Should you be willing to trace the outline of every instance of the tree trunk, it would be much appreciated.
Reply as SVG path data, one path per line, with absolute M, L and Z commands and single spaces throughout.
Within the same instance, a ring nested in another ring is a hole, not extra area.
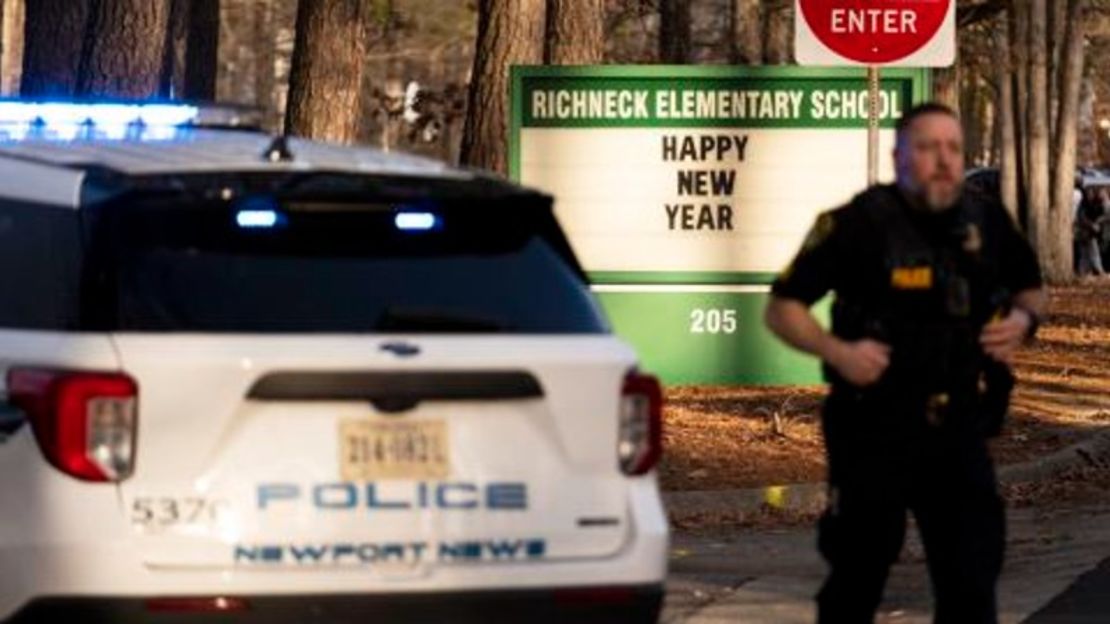
M 184 61 L 184 82 L 181 94 L 185 99 L 197 101 L 211 101 L 216 99 L 216 83 L 218 59 L 219 21 L 219 0 L 190 0 L 188 20 L 187 42 Z
M 0 60 L 0 93 L 6 96 L 14 96 L 19 94 L 22 71 L 24 47 L 24 35 L 25 9 L 24 0 L 1 0 L 5 8 L 2 17 L 3 30 L 3 43 L 2 60 Z
M 548 0 L 547 14 L 546 63 L 556 65 L 599 64 L 604 60 L 604 42 L 605 4 L 603 0 Z
M 1068 0 L 1048 0 L 1048 14 L 1047 35 L 1049 39 L 1047 44 L 1050 103 L 1049 116 L 1049 128 L 1056 128 L 1062 90 L 1062 74 L 1066 44 L 1066 36 Z
M 1097 142 L 1099 138 L 1099 130 L 1095 122 L 1095 107 L 1096 95 L 1089 65 L 1085 64 L 1085 69 L 1081 87 L 1078 128 L 1079 134 L 1077 149 L 1078 162 L 1083 166 L 1094 166 L 1098 161 L 1098 151 Z
M 276 80 L 275 55 L 274 11 L 269 0 L 254 0 L 253 11 L 253 46 L 255 53 L 255 69 L 254 73 L 255 89 L 255 104 L 265 111 L 276 111 L 279 103 L 275 101 L 275 84 Z M 275 128 L 280 127 L 280 120 L 267 115 L 266 127 Z
M 1048 119 L 1048 92 L 1046 22 L 1046 0 L 1030 0 L 1028 45 L 1029 49 L 1029 150 L 1027 199 L 1029 203 L 1029 233 L 1039 254 L 1044 269 L 1048 269 L 1048 259 L 1052 251 L 1050 242 L 1049 217 L 1050 192 L 1049 183 L 1049 169 L 1050 153 Z
M 1053 284 L 1069 281 L 1072 277 L 1073 225 L 1072 202 L 1074 183 L 1080 91 L 1083 73 L 1085 35 L 1083 26 L 1086 10 L 1086 0 L 1068 0 L 1066 26 L 1061 62 L 1060 83 L 1061 91 L 1059 95 L 1060 107 L 1055 137 L 1056 170 L 1054 184 L 1054 196 L 1049 225 L 1048 258 L 1042 258 L 1046 279 Z
M 476 49 L 468 96 L 468 107 L 461 148 L 460 162 L 505 174 L 507 170 L 508 114 L 508 86 L 510 66 L 516 64 L 537 64 L 542 62 L 544 49 L 545 5 L 543 0 L 481 0 L 479 7 L 479 20 Z
M 361 115 L 360 88 L 373 15 L 369 0 L 301 0 L 299 4 L 286 119 L 286 132 L 314 139 L 350 144 L 357 139 Z
M 180 98 L 184 90 L 184 75 L 189 24 L 189 10 L 192 0 L 170 0 L 170 15 L 166 35 L 159 89 L 159 96 L 163 98 Z
M 1015 140 L 1018 189 L 1018 209 L 1021 222 L 1028 233 L 1030 227 L 1028 210 L 1029 150 L 1029 80 L 1028 72 L 1029 54 L 1028 40 L 1029 26 L 1029 7 L 1026 1 L 1016 1 L 1011 4 L 1010 37 L 1015 108 L 1014 115 Z
M 763 47 L 763 21 L 760 0 L 731 0 L 733 34 L 731 60 L 732 64 L 745 65 L 758 65 L 762 63 L 764 54 Z
M 79 65 L 76 94 L 80 96 L 106 96 L 136 98 L 144 98 L 157 95 L 163 62 L 163 53 L 170 12 L 169 0 L 98 0 L 89 16 L 89 24 L 82 48 L 82 57 Z
M 11 45 L 5 29 L 0 28 L 0 59 L 7 55 L 7 48 Z M 4 15 L 6 12 L 3 0 L 0 0 L 0 25 L 4 24 Z M 8 68 L 3 66 L 3 63 L 0 63 L 0 83 L 1 85 L 5 76 L 4 70 Z
M 661 63 L 684 64 L 690 62 L 691 42 L 691 23 L 690 6 L 688 0 L 659 0 L 659 14 L 660 18 L 659 37 L 659 59 Z
M 46 96 L 65 97 L 74 95 L 77 86 L 79 66 L 88 23 L 90 0 L 33 0 L 26 4 L 25 14 L 23 67 L 20 91 L 23 96 Z
M 997 106 L 1000 144 L 999 148 L 1000 189 L 1001 199 L 1007 211 L 1014 219 L 1016 223 L 1021 223 L 1018 208 L 1018 154 L 1015 123 L 1015 105 L 1013 82 L 1013 66 L 1010 56 L 1010 41 L 1008 29 L 1008 20 L 1001 20 L 994 30 L 995 35 L 998 81 L 998 102 Z
M 966 68 L 963 72 L 965 81 L 961 86 L 958 93 L 959 106 L 957 110 L 961 112 L 961 118 L 963 122 L 965 138 L 965 163 L 969 166 L 979 166 L 979 160 L 983 147 L 983 132 L 984 128 L 983 119 L 981 115 L 979 90 L 973 68 Z
M 956 57 L 953 64 L 949 67 L 936 68 L 933 72 L 934 92 L 934 100 L 947 106 L 956 111 L 960 111 L 960 100 L 961 60 L 958 47 Z
M 793 2 L 786 0 L 777 0 L 765 3 L 764 58 L 766 64 L 775 65 L 791 64 L 793 60 Z

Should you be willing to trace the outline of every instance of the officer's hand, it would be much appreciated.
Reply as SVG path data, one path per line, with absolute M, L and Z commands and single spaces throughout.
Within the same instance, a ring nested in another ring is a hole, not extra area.
M 880 342 L 868 339 L 851 342 L 840 342 L 830 355 L 828 362 L 845 380 L 854 385 L 860 387 L 869 386 L 879 380 L 889 364 L 890 347 Z
M 1004 363 L 1010 363 L 1016 350 L 1020 347 L 1026 336 L 1032 321 L 1028 313 L 1018 308 L 1014 308 L 1004 319 L 993 321 L 985 326 L 981 334 L 980 341 L 985 353 L 997 361 Z

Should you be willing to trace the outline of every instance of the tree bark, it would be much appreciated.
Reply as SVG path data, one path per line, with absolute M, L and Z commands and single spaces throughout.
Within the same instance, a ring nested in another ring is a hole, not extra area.
M 1048 259 L 1052 251 L 1049 226 L 1049 210 L 1050 202 L 1049 169 L 1050 153 L 1048 119 L 1048 92 L 1046 22 L 1046 0 L 1030 0 L 1028 45 L 1029 49 L 1029 150 L 1027 199 L 1029 203 L 1029 233 L 1040 256 L 1043 270 L 1049 268 Z
M 961 60 L 958 48 L 953 65 L 949 67 L 936 68 L 933 73 L 934 89 L 934 100 L 960 112 L 960 98 Z
M 314 139 L 350 144 L 357 139 L 361 115 L 360 94 L 373 13 L 369 0 L 301 0 L 299 4 L 286 119 L 287 133 Z
M 1001 199 L 1007 211 L 1016 222 L 1021 224 L 1018 208 L 1018 154 L 1015 123 L 1015 107 L 1013 83 L 1013 65 L 1010 58 L 1010 44 L 1008 20 L 998 20 L 1001 22 L 994 30 L 998 62 L 996 66 L 998 82 L 998 102 L 997 106 L 1000 144 L 999 148 L 1000 189 Z
M 733 37 L 732 42 L 731 63 L 741 65 L 758 65 L 762 63 L 764 54 L 763 45 L 763 20 L 760 0 L 731 0 Z
M 186 46 L 184 62 L 184 77 L 182 95 L 185 99 L 199 101 L 211 101 L 216 99 L 216 83 L 218 60 L 219 18 L 219 0 L 190 0 Z
M 765 21 L 764 26 L 764 59 L 766 64 L 773 65 L 791 64 L 793 60 L 793 2 L 786 0 L 776 0 L 765 3 L 764 10 Z
M 0 27 L 0 59 L 6 56 L 8 48 L 11 44 L 7 36 L 8 34 L 6 30 Z M 4 24 L 5 6 L 3 0 L 0 0 L 0 25 Z M 6 77 L 5 69 L 7 69 L 1 61 L 0 64 L 0 83 L 1 85 Z
M 1083 80 L 1081 84 L 1078 127 L 1079 135 L 1077 150 L 1078 163 L 1083 166 L 1094 166 L 1098 161 L 1098 149 L 1097 144 L 1099 131 L 1095 121 L 1095 107 L 1096 95 L 1089 65 L 1085 63 Z
M 1029 7 L 1026 1 L 1016 1 L 1011 4 L 1010 37 L 1015 108 L 1014 110 L 1016 159 L 1019 199 L 1018 208 L 1021 221 L 1028 233 L 1030 229 L 1027 196 L 1027 186 L 1029 178 L 1029 77 L 1028 73 L 1029 53 L 1028 37 L 1029 29 Z
M 1059 102 L 1060 106 L 1055 135 L 1055 159 L 1057 164 L 1054 183 L 1054 198 L 1050 215 L 1048 253 L 1047 258 L 1043 259 L 1046 279 L 1051 283 L 1062 283 L 1070 280 L 1073 275 L 1073 235 L 1072 230 L 1073 222 L 1072 203 L 1076 156 L 1079 103 L 1084 61 L 1084 22 L 1087 0 L 1068 0 L 1066 26 L 1061 62 Z
M 89 17 L 89 26 L 86 30 L 78 73 L 76 96 L 106 96 L 132 98 L 146 98 L 158 93 L 170 8 L 168 0 L 97 0 Z
M 505 174 L 507 170 L 508 114 L 508 86 L 510 66 L 516 64 L 536 64 L 542 62 L 544 49 L 545 5 L 544 0 L 481 0 L 479 7 L 479 20 L 476 49 L 468 97 L 468 107 L 461 148 L 460 162 Z
M 79 66 L 89 18 L 90 0 L 33 0 L 26 4 L 25 15 L 23 68 L 20 91 L 23 96 L 46 96 L 65 97 L 74 95 L 77 86 Z
M 973 67 L 964 67 L 965 81 L 961 90 L 961 118 L 963 119 L 965 136 L 965 163 L 969 166 L 985 166 L 984 156 L 990 152 L 994 121 L 992 104 L 984 95 L 985 86 L 980 82 L 977 70 Z
M 167 27 L 159 89 L 159 96 L 163 98 L 181 97 L 184 90 L 184 74 L 189 24 L 189 10 L 192 0 L 170 0 L 170 13 L 169 22 Z
M 275 100 L 275 84 L 276 80 L 274 19 L 273 8 L 269 0 L 255 0 L 253 7 L 253 45 L 255 53 L 255 69 L 254 73 L 255 89 L 255 104 L 265 111 L 275 111 L 280 103 Z M 277 127 L 280 123 L 280 119 L 268 119 L 266 126 Z
M 1062 90 L 1062 75 L 1065 53 L 1068 0 L 1048 0 L 1047 48 L 1050 103 L 1049 116 L 1049 128 L 1056 128 Z M 1053 154 L 1053 163 L 1056 154 Z
M 690 62 L 691 44 L 691 25 L 690 6 L 688 0 L 659 0 L 660 25 L 659 30 L 659 59 L 661 63 L 684 64 Z
M 547 64 L 560 65 L 599 64 L 604 60 L 604 39 L 605 5 L 604 0 L 548 0 L 546 48 L 545 56 Z
M 3 51 L 0 63 L 0 93 L 6 96 L 19 95 L 23 63 L 25 10 L 24 0 L 2 0 L 5 7 L 2 20 L 3 26 Z

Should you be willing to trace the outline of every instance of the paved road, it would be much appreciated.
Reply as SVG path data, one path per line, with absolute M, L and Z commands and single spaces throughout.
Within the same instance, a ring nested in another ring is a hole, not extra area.
M 1110 621 L 1110 558 L 1104 560 L 1094 569 L 1082 576 L 1065 591 L 1057 596 L 1048 604 L 1027 620 L 1025 624 L 1103 624 Z

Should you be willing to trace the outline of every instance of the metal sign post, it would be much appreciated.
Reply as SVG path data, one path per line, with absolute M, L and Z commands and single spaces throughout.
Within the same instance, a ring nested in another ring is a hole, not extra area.
M 879 155 L 879 136 L 880 78 L 880 71 L 878 66 L 870 65 L 868 69 L 868 176 L 868 186 L 876 185 L 878 179 Z

